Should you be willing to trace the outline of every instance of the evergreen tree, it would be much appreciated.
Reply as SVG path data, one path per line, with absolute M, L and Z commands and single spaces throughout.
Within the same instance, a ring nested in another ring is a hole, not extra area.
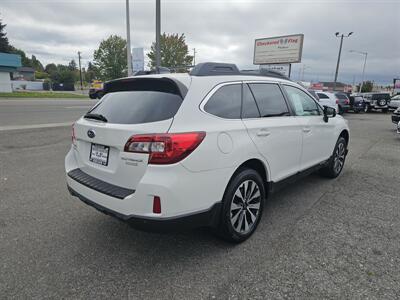
M 4 52 L 7 53 L 10 51 L 10 47 L 8 39 L 6 35 L 5 29 L 6 25 L 7 24 L 3 24 L 1 18 L 0 21 L 0 52 Z

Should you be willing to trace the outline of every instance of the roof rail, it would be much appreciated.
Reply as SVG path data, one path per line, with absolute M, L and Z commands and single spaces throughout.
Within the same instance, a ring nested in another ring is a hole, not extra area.
M 244 75 L 263 76 L 278 78 L 289 80 L 291 79 L 279 72 L 271 70 L 261 69 L 257 69 L 255 70 L 241 70 L 241 74 Z
M 225 75 L 238 75 L 241 73 L 235 64 L 224 63 L 206 62 L 204 63 L 200 63 L 196 65 L 195 66 L 191 71 L 189 74 L 193 76 L 204 76 Z
M 289 78 L 282 74 L 278 72 L 270 70 L 263 69 L 257 70 L 239 70 L 235 64 L 210 62 L 206 62 L 198 64 L 193 68 L 189 74 L 193 76 L 205 76 L 228 75 L 240 75 L 259 76 L 263 76 L 279 78 L 283 79 L 290 80 Z

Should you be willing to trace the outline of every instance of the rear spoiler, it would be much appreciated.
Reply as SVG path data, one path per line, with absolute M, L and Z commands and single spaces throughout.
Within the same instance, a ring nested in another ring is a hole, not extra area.
M 180 81 L 173 78 L 165 77 L 154 78 L 150 77 L 128 77 L 126 78 L 118 79 L 106 82 L 103 91 L 104 95 L 108 93 L 124 91 L 155 91 L 174 94 L 179 95 L 183 100 L 188 92 L 188 88 L 182 83 Z

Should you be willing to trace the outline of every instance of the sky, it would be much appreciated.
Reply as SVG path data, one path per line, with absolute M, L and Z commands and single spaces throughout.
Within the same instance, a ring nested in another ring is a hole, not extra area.
M 400 0 L 240 0 L 161 0 L 161 31 L 168 33 L 184 33 L 190 50 L 196 48 L 196 62 L 214 61 L 235 63 L 242 69 L 257 68 L 253 63 L 254 39 L 261 38 L 303 33 L 304 39 L 302 62 L 292 65 L 292 78 L 296 80 L 303 79 L 307 81 L 333 81 L 337 59 L 340 39 L 335 36 L 335 32 L 345 33 L 354 32 L 352 36 L 344 39 L 338 81 L 350 83 L 360 82 L 364 57 L 349 50 L 368 52 L 368 56 L 365 79 L 369 79 L 381 84 L 391 84 L 395 77 L 400 78 Z M 0 0 L 0 18 L 7 24 L 6 31 L 11 44 L 23 50 L 29 55 L 35 55 L 44 65 L 52 62 L 65 64 L 74 58 L 77 62 L 77 51 L 82 53 L 82 63 L 84 67 L 93 59 L 93 51 L 98 48 L 100 41 L 115 33 L 126 38 L 125 0 Z M 130 0 L 131 47 L 143 47 L 146 53 L 155 39 L 155 0 Z

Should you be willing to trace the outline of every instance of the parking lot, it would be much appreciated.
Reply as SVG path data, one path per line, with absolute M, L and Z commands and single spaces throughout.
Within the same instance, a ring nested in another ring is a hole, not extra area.
M 138 231 L 119 221 L 98 212 L 67 193 L 64 172 L 64 157 L 70 146 L 70 126 L 45 127 L 43 123 L 68 123 L 83 113 L 92 102 L 77 100 L 73 102 L 58 102 L 59 107 L 53 107 L 53 101 L 30 102 L 31 107 L 0 103 L 0 166 L 0 298 L 98 298 L 111 299 L 176 298 L 187 299 L 204 298 L 227 299 L 261 298 L 274 299 L 288 298 L 319 299 L 323 298 L 382 299 L 395 299 L 400 297 L 400 189 L 399 178 L 400 138 L 390 120 L 390 115 L 376 112 L 365 114 L 346 114 L 351 130 L 349 153 L 344 171 L 340 177 L 332 181 L 312 174 L 269 198 L 259 228 L 251 238 L 242 244 L 234 245 L 223 242 L 204 229 L 181 233 L 158 234 Z

